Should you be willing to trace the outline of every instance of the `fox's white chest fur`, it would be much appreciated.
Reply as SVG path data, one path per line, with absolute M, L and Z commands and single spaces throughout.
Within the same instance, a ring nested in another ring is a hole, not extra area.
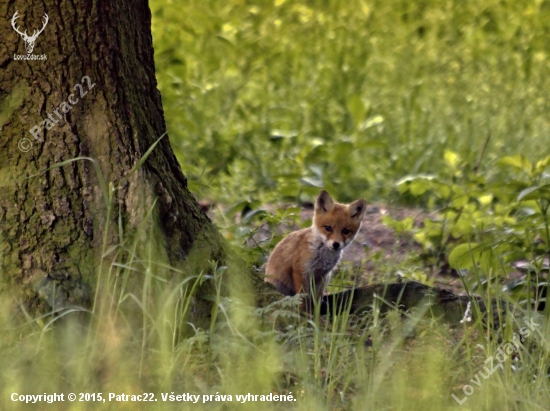
M 322 290 L 329 281 L 330 277 L 332 271 L 338 263 L 342 255 L 342 249 L 338 250 L 329 249 L 320 238 L 316 238 L 311 244 L 312 255 L 307 264 L 306 270 L 313 278 L 317 290 Z

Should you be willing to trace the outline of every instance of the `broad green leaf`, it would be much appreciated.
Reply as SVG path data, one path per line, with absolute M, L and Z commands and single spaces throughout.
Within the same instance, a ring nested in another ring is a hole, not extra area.
M 504 165 L 510 165 L 530 174 L 532 170 L 532 166 L 528 159 L 521 155 L 517 154 L 518 155 L 504 157 L 497 161 L 497 164 Z
M 322 178 L 323 174 L 323 166 L 318 164 L 311 164 L 308 168 L 314 175 L 320 178 Z
M 453 168 L 457 166 L 461 160 L 458 154 L 454 152 L 449 150 L 445 150 L 444 155 L 444 159 L 447 164 Z
M 550 199 L 550 184 L 546 184 L 546 185 L 531 187 L 524 189 L 519 195 L 517 201 L 533 200 L 542 199 Z
M 474 225 L 470 218 L 461 217 L 454 225 L 452 225 L 451 231 L 451 235 L 455 238 L 461 238 L 461 237 L 472 233 L 474 229 Z
M 270 132 L 270 139 L 273 140 L 277 140 L 287 138 L 293 138 L 297 137 L 299 133 L 297 131 L 293 130 L 289 131 L 285 131 L 277 129 L 275 129 Z
M 481 196 L 480 196 L 477 198 L 479 202 L 482 206 L 486 206 L 490 204 L 491 203 L 493 199 L 493 195 L 491 194 L 486 194 Z
M 401 233 L 406 232 L 410 232 L 414 227 L 414 217 L 408 217 L 402 220 L 395 220 L 388 216 L 384 216 L 382 219 L 382 223 L 387 226 L 394 229 L 397 232 Z
M 260 217 L 266 215 L 266 213 L 267 213 L 265 209 L 259 209 L 247 213 L 243 218 L 242 222 L 245 224 L 249 223 L 251 221 L 256 217 Z
M 407 231 L 411 231 L 413 229 L 414 225 L 414 218 L 412 217 L 407 217 L 401 221 L 403 230 Z
M 316 177 L 302 177 L 304 178 L 300 178 L 300 182 L 304 185 L 306 186 L 320 188 L 324 188 L 324 184 L 322 180 L 320 178 Z
M 463 207 L 466 206 L 467 203 L 468 205 L 469 197 L 468 195 L 459 195 L 450 202 L 449 206 L 458 209 Z
M 412 195 L 417 196 L 419 196 L 423 194 L 431 188 L 431 182 L 428 180 L 423 179 L 419 179 L 410 183 L 410 185 L 409 189 Z
M 414 234 L 413 239 L 414 237 L 415 241 L 424 246 L 427 245 L 427 236 L 425 232 L 421 231 L 419 232 Z
M 311 145 L 315 148 L 319 146 L 321 146 L 325 144 L 324 140 L 318 137 L 316 137 L 311 140 Z M 298 135 L 297 133 L 296 135 Z
M 537 162 L 535 170 L 536 173 L 539 174 L 543 173 L 545 169 L 549 167 L 550 165 L 550 156 L 547 157 Z
M 444 199 L 448 199 L 450 195 L 451 191 L 451 189 L 448 184 L 443 183 L 439 182 L 434 182 L 433 186 L 432 184 L 432 190 L 433 188 L 435 194 L 440 198 Z
M 396 185 L 399 186 L 405 183 L 411 182 L 416 180 L 419 179 L 434 180 L 436 177 L 432 175 L 426 174 L 418 174 L 414 175 L 408 175 L 404 177 L 397 181 Z
M 358 94 L 353 94 L 348 96 L 346 100 L 346 105 L 349 112 L 353 120 L 356 129 L 363 120 L 364 120 L 367 110 L 361 98 Z
M 355 149 L 354 145 L 349 142 L 339 142 L 335 144 L 333 150 L 334 162 L 337 166 L 345 164 L 349 164 L 350 157 Z
M 456 246 L 450 253 L 448 258 L 450 266 L 455 269 L 468 269 L 473 267 L 474 263 L 478 263 L 481 257 L 481 252 L 477 243 L 467 243 Z

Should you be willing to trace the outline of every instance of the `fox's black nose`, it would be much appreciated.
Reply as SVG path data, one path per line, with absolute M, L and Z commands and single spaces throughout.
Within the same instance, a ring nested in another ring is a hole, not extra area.
M 336 242 L 334 242 L 333 245 L 333 247 L 335 250 L 339 249 L 340 245 L 340 243 Z

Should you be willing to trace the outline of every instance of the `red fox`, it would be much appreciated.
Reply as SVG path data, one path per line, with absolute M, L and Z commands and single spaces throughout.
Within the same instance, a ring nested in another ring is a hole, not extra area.
M 265 281 L 273 284 L 280 293 L 291 296 L 300 293 L 304 293 L 318 300 L 323 296 L 324 290 L 330 279 L 331 272 L 341 258 L 342 250 L 352 242 L 360 228 L 366 209 L 366 201 L 362 199 L 357 200 L 348 205 L 334 202 L 330 195 L 323 189 L 316 200 L 312 226 L 289 234 L 276 246 L 269 258 L 266 267 L 266 276 Z

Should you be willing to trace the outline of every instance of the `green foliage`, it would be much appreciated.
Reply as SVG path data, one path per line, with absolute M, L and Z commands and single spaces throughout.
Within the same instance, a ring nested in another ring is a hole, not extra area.
M 545 182 L 545 160 L 535 160 L 548 154 L 550 129 L 547 100 L 550 49 L 546 34 L 550 28 L 550 7 L 547 1 L 486 0 L 481 2 L 352 0 L 347 2 L 312 0 L 233 0 L 225 3 L 213 0 L 169 1 L 151 0 L 157 78 L 163 99 L 170 138 L 193 193 L 219 207 L 215 221 L 234 244 L 253 246 L 252 261 L 262 260 L 284 233 L 298 226 L 297 212 L 283 217 L 284 211 L 266 209 L 266 204 L 296 204 L 313 198 L 322 186 L 342 202 L 362 196 L 372 201 L 416 203 L 433 213 L 420 227 L 411 219 L 398 222 L 385 219 L 398 233 L 408 234 L 423 247 L 423 261 L 437 268 L 448 263 L 486 284 L 509 273 L 509 262 L 524 258 L 541 272 L 542 254 L 549 248 L 544 198 L 550 191 Z M 397 268 L 405 277 L 429 281 L 416 260 Z M 260 237 L 266 226 L 273 235 Z
M 15 302 L 9 293 L 0 293 L 0 361 L 2 365 L 0 405 L 2 410 L 27 410 L 30 404 L 11 400 L 12 394 L 77 393 L 77 401 L 62 403 L 65 410 L 95 409 L 102 407 L 128 410 L 128 402 L 109 401 L 109 406 L 101 400 L 80 401 L 80 393 L 101 394 L 106 401 L 110 393 L 133 395 L 153 393 L 157 402 L 132 402 L 131 410 L 229 409 L 295 410 L 434 409 L 456 409 L 452 394 L 462 395 L 458 387 L 482 370 L 485 360 L 511 341 L 524 318 L 537 326 L 517 349 L 518 363 L 505 362 L 499 374 L 483 382 L 482 388 L 466 399 L 473 409 L 513 408 L 519 402 L 542 407 L 550 402 L 548 373 L 550 332 L 542 316 L 519 307 L 515 317 L 509 311 L 503 329 L 494 329 L 492 322 L 500 313 L 490 303 L 491 294 L 482 296 L 489 311 L 484 322 L 477 305 L 473 309 L 478 318 L 460 334 L 431 317 L 428 305 L 422 305 L 406 312 L 396 310 L 399 303 L 384 316 L 379 313 L 384 296 L 374 300 L 369 312 L 354 316 L 346 309 L 327 318 L 299 315 L 300 297 L 286 298 L 263 308 L 251 307 L 246 268 L 229 253 L 225 266 L 211 261 L 207 271 L 197 271 L 191 254 L 182 269 L 170 267 L 162 257 L 162 239 L 157 240 L 152 230 L 154 219 L 150 212 L 133 239 L 119 225 L 121 243 L 106 247 L 99 262 L 94 302 L 91 310 L 75 307 L 62 307 L 37 318 L 30 317 L 23 309 L 20 316 L 14 315 Z M 295 220 L 297 209 L 289 209 L 272 213 L 258 208 L 258 204 L 244 202 L 233 209 L 245 221 L 278 226 Z M 292 402 L 237 402 L 236 395 L 275 393 L 294 396 Z M 212 301 L 213 305 L 201 328 L 188 320 L 201 308 L 198 297 Z M 165 401 L 162 396 L 188 393 L 201 396 L 198 404 Z M 543 193 L 544 182 L 536 173 L 529 176 L 542 188 L 523 193 L 523 197 L 536 196 L 526 201 L 537 204 L 536 192 Z M 204 401 L 204 396 L 226 395 L 224 402 Z M 113 195 L 108 198 L 107 212 L 113 209 Z M 400 225 L 405 230 L 413 226 L 408 219 Z
M 523 195 L 534 196 L 548 190 L 531 188 L 539 184 L 528 176 L 542 166 L 532 162 L 537 155 L 547 153 L 550 124 L 547 117 L 548 62 L 549 50 L 546 34 L 550 28 L 550 8 L 545 0 L 464 2 L 353 0 L 346 2 L 302 0 L 296 1 L 205 1 L 167 2 L 151 1 L 157 78 L 162 95 L 171 142 L 195 195 L 221 206 L 215 221 L 234 244 L 254 246 L 252 261 L 261 261 L 282 236 L 298 224 L 296 216 L 285 220 L 277 211 L 265 210 L 265 204 L 310 201 L 323 186 L 341 202 L 358 198 L 413 201 L 437 213 L 421 227 L 413 227 L 411 220 L 393 228 L 413 234 L 431 265 L 440 266 L 457 244 L 472 242 L 493 247 L 483 252 L 495 272 L 507 273 L 493 255 L 506 262 L 523 257 L 534 257 L 540 245 L 532 246 L 541 230 L 531 231 L 524 221 L 541 217 L 536 205 L 525 200 L 520 207 L 515 201 L 522 189 L 533 189 Z M 255 244 L 255 240 L 266 225 L 275 235 Z M 402 267 L 401 272 L 425 279 L 416 269 Z M 482 137 L 490 133 L 491 139 L 485 150 Z M 512 169 L 521 175 L 510 179 Z M 475 162 L 483 150 L 483 162 Z
M 538 276 L 541 272 L 542 256 L 550 251 L 550 236 L 548 211 L 550 204 L 550 175 L 546 171 L 550 164 L 550 157 L 533 162 L 520 155 L 503 157 L 495 163 L 505 172 L 488 180 L 474 172 L 463 172 L 469 167 L 456 153 L 446 150 L 444 156 L 446 165 L 439 175 L 410 175 L 396 182 L 399 193 L 418 199 L 432 209 L 437 208 L 432 217 L 424 220 L 421 226 L 415 226 L 412 218 L 396 221 L 386 216 L 384 222 L 400 233 L 409 233 L 421 245 L 432 264 L 441 265 L 448 261 L 451 267 L 464 273 L 476 271 L 478 283 L 486 283 L 490 278 L 506 276 L 511 270 L 510 263 L 519 260 L 538 261 L 539 269 L 533 272 Z
M 550 51 L 546 33 L 550 30 L 550 8 L 546 1 L 487 0 L 480 3 L 463 1 L 412 1 L 352 0 L 347 2 L 310 0 L 291 1 L 195 0 L 180 2 L 151 1 L 157 76 L 164 103 L 170 138 L 192 189 L 200 197 L 232 204 L 247 198 L 268 202 L 314 196 L 322 186 L 344 202 L 358 197 L 385 198 L 393 192 L 393 183 L 403 175 L 436 174 L 450 161 L 443 154 L 449 149 L 471 164 L 481 148 L 480 138 L 490 131 L 493 136 L 482 165 L 483 175 L 499 172 L 492 167 L 497 158 L 518 153 L 532 159 L 533 154 L 547 151 L 550 128 L 546 93 L 550 81 L 548 60 Z
M 479 319 L 458 332 L 430 318 L 428 305 L 403 313 L 392 309 L 384 318 L 379 311 L 380 300 L 374 303 L 372 312 L 356 317 L 345 311 L 329 319 L 299 315 L 300 297 L 288 297 L 263 308 L 252 308 L 242 300 L 242 290 L 232 289 L 230 297 L 223 297 L 220 287 L 225 276 L 241 275 L 235 265 L 221 266 L 213 263 L 211 276 L 191 275 L 177 284 L 164 278 L 171 269 L 146 248 L 154 243 L 147 237 L 143 257 L 136 253 L 124 264 L 114 260 L 103 277 L 111 279 L 100 287 L 93 310 L 62 309 L 39 318 L 21 319 L 13 316 L 11 295 L 0 294 L 0 360 L 2 364 L 0 404 L 3 410 L 28 410 L 31 404 L 10 401 L 13 394 L 71 393 L 77 393 L 77 402 L 64 401 L 62 408 L 68 410 L 107 408 L 126 411 L 129 402 L 80 401 L 80 393 L 100 393 L 107 400 L 109 393 L 136 395 L 146 392 L 155 394 L 155 402 L 131 402 L 131 410 L 208 410 L 221 408 L 229 410 L 298 410 L 431 409 L 444 410 L 457 408 L 451 393 L 463 398 L 461 387 L 482 370 L 486 360 L 513 339 L 527 319 L 536 326 L 515 354 L 518 361 L 507 361 L 467 399 L 470 409 L 493 410 L 496 406 L 528 411 L 534 403 L 543 408 L 550 400 L 547 374 L 549 332 L 540 316 L 533 317 L 520 310 L 516 318 L 508 317 L 506 329 L 496 330 Z M 193 308 L 196 283 L 206 280 L 216 283 L 212 298 L 214 302 L 209 328 L 200 328 L 185 321 Z M 237 402 L 236 395 L 257 394 L 292 394 L 296 402 Z M 199 394 L 199 403 L 163 401 L 162 394 Z M 118 285 L 114 273 L 119 277 L 138 276 L 136 280 L 143 283 L 137 289 Z M 231 401 L 204 403 L 203 395 L 232 395 Z M 519 402 L 529 404 L 513 408 Z M 187 333 L 180 332 L 189 324 Z
M 219 216 L 220 223 L 224 228 L 225 237 L 239 248 L 240 254 L 251 263 L 260 265 L 264 262 L 271 251 L 287 232 L 292 231 L 297 228 L 309 226 L 311 221 L 300 222 L 300 209 L 296 207 L 279 208 L 273 211 L 267 210 L 257 201 L 241 201 L 230 208 Z

